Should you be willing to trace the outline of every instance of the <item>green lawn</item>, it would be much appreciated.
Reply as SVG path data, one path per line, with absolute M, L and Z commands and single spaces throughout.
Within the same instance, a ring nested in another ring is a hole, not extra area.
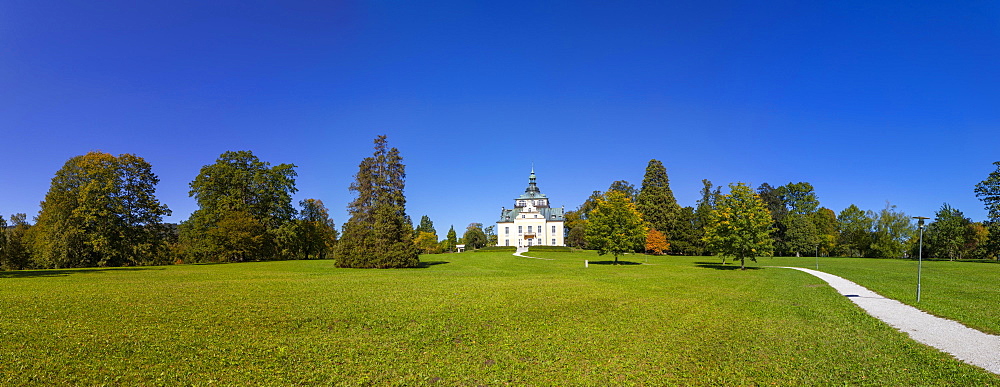
M 909 260 L 869 259 L 863 258 L 819 258 L 819 270 L 843 277 L 868 288 L 882 295 L 914 306 L 935 315 L 959 321 L 968 326 L 992 334 L 1000 335 L 1000 263 L 993 261 L 922 261 L 921 302 L 916 303 L 916 291 L 918 262 Z M 816 261 L 814 257 L 802 258 L 763 258 L 759 260 L 761 265 L 778 265 L 816 269 Z
M 816 278 L 794 270 L 770 268 L 742 271 L 720 266 L 715 258 L 625 256 L 624 261 L 650 262 L 646 265 L 583 264 L 583 260 L 608 261 L 591 253 L 538 252 L 530 254 L 555 260 L 522 259 L 505 253 L 470 253 L 423 256 L 426 268 L 398 270 L 334 269 L 332 261 L 300 261 L 135 268 L 0 272 L 0 384 L 116 384 L 226 384 L 375 384 L 514 385 L 705 384 L 727 385 L 782 384 L 996 385 L 1000 378 L 917 343 L 866 314 Z

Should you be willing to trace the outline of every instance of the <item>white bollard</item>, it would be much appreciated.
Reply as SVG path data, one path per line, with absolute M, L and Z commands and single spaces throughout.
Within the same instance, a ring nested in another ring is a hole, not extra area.
M 589 260 L 585 260 L 585 268 L 589 268 Z

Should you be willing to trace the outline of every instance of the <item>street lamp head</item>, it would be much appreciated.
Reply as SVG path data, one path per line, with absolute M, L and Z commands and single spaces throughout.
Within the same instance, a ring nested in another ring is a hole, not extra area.
M 911 218 L 919 220 L 918 221 L 918 227 L 921 228 L 922 228 L 926 219 L 930 219 L 929 217 L 917 216 Z

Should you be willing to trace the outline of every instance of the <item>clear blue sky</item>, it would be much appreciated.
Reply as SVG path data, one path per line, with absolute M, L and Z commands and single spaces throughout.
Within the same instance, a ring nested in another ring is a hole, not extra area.
M 591 192 L 622 178 L 638 186 L 649 158 L 664 162 L 680 204 L 694 206 L 703 178 L 720 185 L 740 181 L 756 185 L 807 181 L 814 185 L 822 205 L 838 212 L 852 203 L 877 211 L 888 200 L 910 215 L 931 216 L 945 201 L 978 221 L 986 214 L 972 190 L 1000 161 L 1000 6 L 996 1 L 899 1 L 772 2 L 660 1 L 638 2 L 430 2 L 45 1 L 0 1 L 0 213 L 36 213 L 53 175 L 68 158 L 93 150 L 138 154 L 150 162 L 161 179 L 157 196 L 175 212 L 167 221 L 184 221 L 195 208 L 187 184 L 223 151 L 250 149 L 265 161 L 298 165 L 298 198 L 323 199 L 338 225 L 345 222 L 350 183 L 361 159 L 372 152 L 372 138 L 382 133 L 402 152 L 407 169 L 408 213 L 416 220 L 429 214 L 442 237 L 452 223 L 460 232 L 470 221 L 491 224 L 524 188 L 533 161 L 540 189 L 556 204 L 575 209 Z

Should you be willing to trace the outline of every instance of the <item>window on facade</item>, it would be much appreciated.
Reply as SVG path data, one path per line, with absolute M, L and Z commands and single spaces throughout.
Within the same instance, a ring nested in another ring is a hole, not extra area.
M 505 235 L 509 235 L 509 227 L 505 227 Z
M 522 218 L 525 218 L 527 216 L 523 214 L 522 213 Z
M 523 233 L 523 226 L 518 226 L 518 232 L 519 234 Z
M 554 239 L 551 240 L 551 245 L 556 245 L 556 240 Z
M 509 239 L 505 239 L 505 246 L 509 246 Z
M 556 232 L 556 226 L 554 225 L 550 227 L 552 231 L 551 231 L 554 235 Z
M 533 226 L 530 226 L 529 224 L 528 229 L 528 233 L 534 232 L 531 230 L 533 230 Z

